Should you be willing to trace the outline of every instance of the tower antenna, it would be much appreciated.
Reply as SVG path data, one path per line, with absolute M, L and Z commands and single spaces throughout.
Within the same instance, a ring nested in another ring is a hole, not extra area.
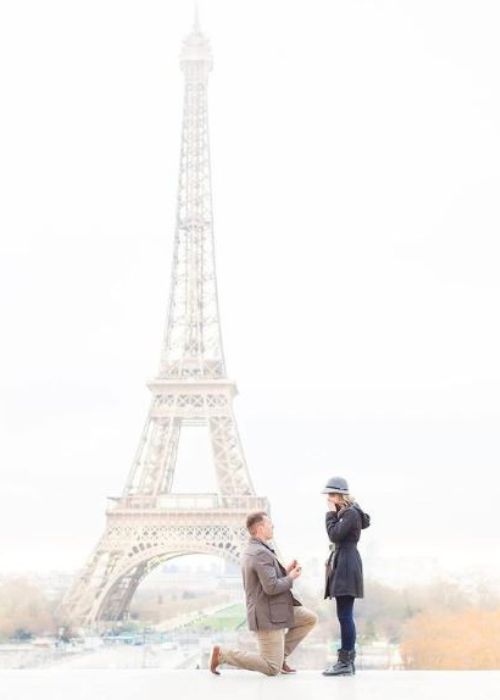
M 194 14 L 193 31 L 197 33 L 201 33 L 200 21 L 199 16 L 199 4 L 198 0 L 194 0 Z

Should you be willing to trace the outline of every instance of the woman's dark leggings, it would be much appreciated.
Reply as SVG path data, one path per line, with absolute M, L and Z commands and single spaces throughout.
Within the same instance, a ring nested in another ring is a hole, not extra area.
M 340 624 L 341 632 L 341 649 L 348 651 L 353 651 L 355 647 L 356 637 L 356 629 L 353 617 L 354 596 L 336 596 L 337 616 Z

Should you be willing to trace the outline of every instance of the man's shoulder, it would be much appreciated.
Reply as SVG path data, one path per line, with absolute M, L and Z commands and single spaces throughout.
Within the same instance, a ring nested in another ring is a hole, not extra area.
M 272 558 L 272 554 L 268 547 L 265 546 L 262 542 L 255 540 L 250 540 L 243 551 L 243 555 L 249 557 L 253 558 L 262 557 L 267 557 Z

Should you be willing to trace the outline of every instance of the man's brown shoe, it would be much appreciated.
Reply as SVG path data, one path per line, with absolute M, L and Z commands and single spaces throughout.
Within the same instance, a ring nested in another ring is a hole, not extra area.
M 212 649 L 210 661 L 210 671 L 216 675 L 220 675 L 220 673 L 217 669 L 221 662 L 221 656 L 220 647 L 216 645 Z
M 290 668 L 286 662 L 283 662 L 281 673 L 286 674 L 291 674 L 296 673 L 296 669 L 294 669 Z

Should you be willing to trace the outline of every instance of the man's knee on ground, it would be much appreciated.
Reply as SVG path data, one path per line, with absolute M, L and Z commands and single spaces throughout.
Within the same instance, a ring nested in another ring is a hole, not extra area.
M 271 667 L 271 664 L 265 672 L 266 675 L 270 676 L 274 676 L 279 675 L 279 674 L 281 670 L 278 666 L 272 665 Z
M 283 664 L 283 660 L 279 661 L 273 661 L 267 661 L 267 668 L 265 672 L 267 676 L 274 676 L 278 675 L 281 671 Z

